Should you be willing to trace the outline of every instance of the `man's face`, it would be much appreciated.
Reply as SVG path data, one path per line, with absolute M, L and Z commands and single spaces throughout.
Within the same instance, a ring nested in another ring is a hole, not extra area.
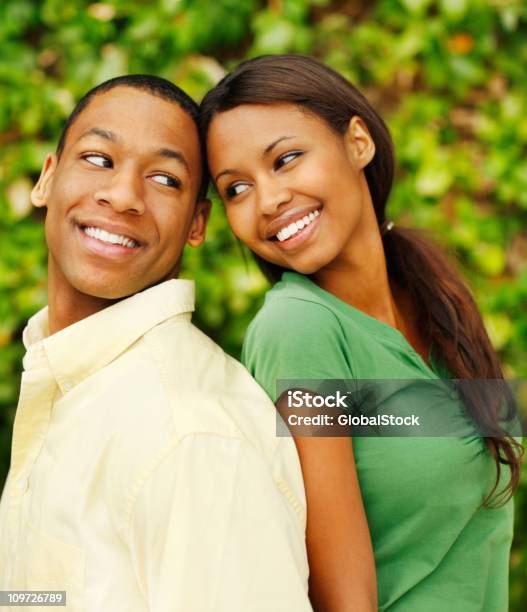
M 119 299 L 178 275 L 181 253 L 186 242 L 196 247 L 203 241 L 208 212 L 208 202 L 195 203 L 201 176 L 200 152 L 197 129 L 189 115 L 176 104 L 135 88 L 119 86 L 92 99 L 70 128 L 60 160 L 53 155 L 47 157 L 39 182 L 33 191 L 33 203 L 47 206 L 45 229 L 50 256 L 49 272 L 54 278 L 57 290 L 69 290 L 104 299 Z

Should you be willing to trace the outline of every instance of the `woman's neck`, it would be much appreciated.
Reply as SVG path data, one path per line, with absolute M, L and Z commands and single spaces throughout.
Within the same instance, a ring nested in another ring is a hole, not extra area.
M 382 239 L 378 232 L 369 230 L 358 234 L 339 257 L 311 277 L 315 283 L 338 298 L 376 319 L 400 331 L 412 347 L 428 362 L 429 356 L 429 347 L 417 323 L 417 318 L 414 305 L 406 292 L 389 280 Z
M 385 262 L 378 258 L 373 258 L 368 262 L 362 262 L 357 265 L 351 262 L 336 262 L 313 275 L 312 279 L 322 288 L 349 304 L 371 316 L 393 327 L 398 327 L 399 312 L 389 282 Z

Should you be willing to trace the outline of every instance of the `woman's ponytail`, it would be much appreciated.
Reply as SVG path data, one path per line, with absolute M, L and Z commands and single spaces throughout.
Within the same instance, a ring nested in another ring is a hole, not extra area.
M 383 241 L 390 281 L 395 283 L 404 290 L 411 299 L 417 314 L 419 328 L 425 335 L 425 340 L 431 348 L 434 359 L 442 364 L 457 381 L 458 391 L 469 414 L 484 436 L 485 443 L 496 463 L 497 472 L 495 486 L 486 498 L 486 504 L 496 492 L 501 478 L 501 465 L 507 465 L 510 470 L 510 478 L 506 487 L 498 493 L 498 500 L 504 504 L 514 492 L 520 479 L 520 461 L 523 449 L 502 427 L 502 423 L 513 418 L 516 412 L 513 397 L 503 379 L 503 373 L 497 356 L 490 342 L 477 306 L 466 285 L 439 247 L 420 231 L 395 226 L 384 234 Z

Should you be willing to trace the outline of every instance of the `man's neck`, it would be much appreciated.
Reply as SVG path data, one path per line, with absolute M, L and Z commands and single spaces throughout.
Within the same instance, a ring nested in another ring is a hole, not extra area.
M 77 290 L 69 284 L 63 276 L 61 271 L 50 261 L 49 263 L 48 282 L 48 315 L 49 333 L 51 335 L 113 304 L 119 300 L 111 300 L 88 295 Z

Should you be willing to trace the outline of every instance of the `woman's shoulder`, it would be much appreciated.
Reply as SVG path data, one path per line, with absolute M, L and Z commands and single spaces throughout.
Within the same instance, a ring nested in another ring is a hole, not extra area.
M 291 272 L 285 272 L 281 280 L 266 293 L 264 304 L 250 324 L 247 333 L 247 338 L 261 339 L 269 336 L 276 338 L 279 332 L 282 337 L 300 334 L 302 338 L 311 337 L 334 337 L 335 333 L 343 333 L 342 322 L 338 314 L 329 302 L 315 290 L 315 285 L 304 276 Z
M 249 371 L 273 398 L 277 379 L 304 379 L 351 378 L 353 374 L 351 363 L 350 346 L 337 313 L 310 291 L 308 287 L 294 285 L 286 278 L 284 282 L 278 284 L 268 293 L 264 305 L 250 325 L 245 336 L 242 353 L 242 361 Z

